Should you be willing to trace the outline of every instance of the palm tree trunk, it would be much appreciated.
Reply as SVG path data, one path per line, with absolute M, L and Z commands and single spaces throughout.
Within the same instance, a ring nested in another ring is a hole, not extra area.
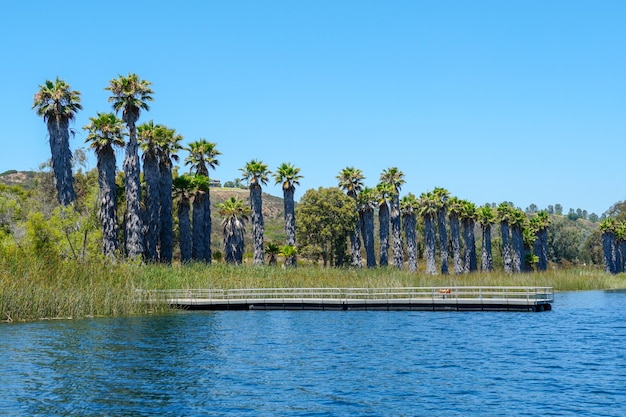
M 136 130 L 134 120 L 127 123 L 129 130 L 129 139 L 126 148 L 126 152 L 123 167 L 126 181 L 125 185 L 126 201 L 125 232 L 125 245 L 127 254 L 132 260 L 138 257 L 143 253 L 144 245 L 142 233 L 143 229 L 141 209 L 140 163 L 139 165 L 138 146 L 136 138 Z
M 204 239 L 202 259 L 205 263 L 210 264 L 212 263 L 211 235 L 212 231 L 211 207 L 210 200 L 210 191 L 207 190 L 203 199 L 204 209 L 204 219 L 203 223 L 204 227 Z
M 193 220 L 192 255 L 193 259 L 197 261 L 202 261 L 205 250 L 205 235 L 204 237 L 205 229 L 205 205 L 204 201 L 206 198 L 206 193 L 202 191 L 197 191 L 194 198 L 193 205 L 193 211 L 192 216 Z
M 145 200 L 144 234 L 145 240 L 145 260 L 149 262 L 156 262 L 158 259 L 158 253 L 157 248 L 158 242 L 160 222 L 159 214 L 160 210 L 160 202 L 159 185 L 160 179 L 158 161 L 155 155 L 152 152 L 144 154 L 144 180 L 146 185 Z
M 283 190 L 284 194 L 284 214 L 286 242 L 286 245 L 296 247 L 296 227 L 295 218 L 294 189 L 293 187 L 289 187 Z M 289 267 L 296 266 L 296 260 L 295 256 L 288 256 L 285 261 L 285 265 Z
M 510 236 L 510 230 L 508 221 L 502 221 L 500 224 L 500 228 L 502 244 L 502 253 L 504 270 L 507 274 L 512 272 L 512 260 Z
M 180 236 L 179 239 L 181 263 L 189 262 L 192 258 L 192 242 L 190 218 L 189 214 L 190 210 L 190 204 L 188 199 L 184 197 L 180 199 L 178 206 L 178 215 Z
M 100 204 L 99 216 L 102 227 L 103 249 L 103 254 L 108 257 L 114 257 L 118 247 L 118 242 L 119 228 L 117 220 L 117 201 L 115 177 L 116 167 L 115 152 L 109 147 L 99 152 L 97 165 L 98 171 L 98 178 L 100 193 Z
M 603 252 L 604 258 L 605 271 L 610 273 L 615 274 L 617 270 L 616 265 L 616 255 L 615 238 L 613 233 L 607 232 L 602 233 Z
M 425 215 L 424 220 L 424 231 L 425 245 L 426 267 L 426 273 L 432 275 L 437 275 L 436 260 L 436 239 L 435 230 L 434 219 L 432 215 Z
M 449 215 L 451 238 L 451 242 L 453 253 L 454 273 L 459 274 L 463 273 L 464 269 L 463 262 L 461 254 L 461 247 L 460 226 L 459 217 L 455 212 Z
M 361 241 L 359 219 L 357 215 L 357 218 L 354 231 L 350 236 L 351 252 L 352 258 L 352 262 L 351 266 L 355 268 L 362 268 Z M 357 195 L 352 193 L 347 194 L 357 201 Z M 343 263 L 343 260 L 340 261 Z
M 262 212 L 262 190 L 259 184 L 252 184 L 250 187 L 250 196 L 252 213 L 251 217 L 252 221 L 253 243 L 254 247 L 254 256 L 253 261 L 254 265 L 263 265 L 265 260 L 264 253 L 264 224 Z
M 404 229 L 407 247 L 407 254 L 408 268 L 409 272 L 413 272 L 417 271 L 417 249 L 416 226 L 416 218 L 414 213 L 409 214 L 402 215 L 402 220 Z
M 224 228 L 224 245 L 225 259 L 227 263 L 236 264 L 241 264 L 243 260 L 244 246 L 244 231 L 245 231 L 243 223 L 238 218 L 230 218 L 227 222 Z
M 173 210 L 172 187 L 172 179 L 171 160 L 162 158 L 159 165 L 159 181 L 160 199 L 160 258 L 161 262 L 168 264 L 172 263 L 173 245 Z
M 379 207 L 379 234 L 380 256 L 380 266 L 384 267 L 388 266 L 389 242 L 389 227 L 390 221 L 388 204 L 384 201 Z
M 522 271 L 523 254 L 524 250 L 523 239 L 523 233 L 521 227 L 515 224 L 511 227 L 512 247 L 513 251 L 512 252 L 512 268 L 514 273 L 518 273 Z
M 399 205 L 399 195 L 394 195 L 390 208 L 390 215 L 392 235 L 392 247 L 393 265 L 395 268 L 402 269 L 404 261 L 404 255 L 401 232 L 401 223 Z
M 446 212 L 445 208 L 443 209 L 439 209 L 437 217 L 440 246 L 441 272 L 444 275 L 449 273 L 448 258 L 448 242 L 446 226 Z
M 370 268 L 376 267 L 376 260 L 374 242 L 374 214 L 373 209 L 368 209 L 360 212 L 362 230 L 364 243 L 366 251 L 366 257 L 367 267 Z
M 482 241 L 481 264 L 481 270 L 487 272 L 491 272 L 493 269 L 492 243 L 491 230 L 491 224 L 482 225 Z
M 73 188 L 72 162 L 72 154 L 69 145 L 69 121 L 64 119 L 50 118 L 47 124 L 51 153 L 52 168 L 54 173 L 56 189 L 57 189 L 57 200 L 65 207 L 77 199 Z

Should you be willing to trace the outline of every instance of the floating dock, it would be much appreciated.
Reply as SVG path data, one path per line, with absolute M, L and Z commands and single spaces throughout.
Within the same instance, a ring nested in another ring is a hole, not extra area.
M 176 308 L 192 310 L 402 310 L 425 311 L 520 311 L 539 312 L 551 310 L 554 299 L 554 289 L 550 287 L 484 287 L 461 286 L 444 288 L 436 287 L 368 288 L 269 288 L 221 290 L 215 289 L 152 290 L 138 290 L 138 298 L 147 302 L 167 303 Z

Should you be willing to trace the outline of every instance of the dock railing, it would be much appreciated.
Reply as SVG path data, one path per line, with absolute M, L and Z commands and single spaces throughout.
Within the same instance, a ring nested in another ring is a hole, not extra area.
M 336 301 L 369 300 L 375 301 L 410 300 L 444 300 L 514 301 L 541 302 L 550 303 L 554 301 L 554 288 L 550 287 L 501 286 L 453 286 L 449 287 L 409 287 L 387 288 L 263 288 L 241 289 L 188 289 L 166 290 L 138 290 L 138 298 L 145 301 L 154 302 L 167 302 L 171 304 L 177 304 L 181 302 L 223 302 L 227 301 L 238 302 L 291 300 L 331 300 Z

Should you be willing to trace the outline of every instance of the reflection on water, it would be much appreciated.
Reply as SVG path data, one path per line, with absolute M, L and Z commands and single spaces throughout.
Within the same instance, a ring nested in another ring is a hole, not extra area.
M 0 326 L 0 415 L 156 415 L 433 415 L 452 416 L 483 415 L 566 415 L 613 416 L 626 415 L 625 396 L 622 388 L 626 375 L 626 292 L 585 292 L 557 294 L 554 310 L 546 313 L 446 312 L 369 312 L 276 311 L 179 313 L 162 316 L 41 322 Z

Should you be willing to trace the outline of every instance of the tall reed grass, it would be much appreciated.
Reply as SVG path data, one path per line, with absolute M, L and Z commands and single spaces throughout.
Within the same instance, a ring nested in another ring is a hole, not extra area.
M 541 273 L 507 274 L 501 272 L 430 276 L 422 272 L 411 273 L 390 268 L 360 269 L 328 269 L 312 266 L 301 266 L 291 269 L 276 267 L 256 267 L 249 265 L 234 266 L 218 263 L 211 265 L 196 264 L 167 266 L 132 263 L 113 264 L 105 261 L 80 262 L 30 256 L 18 252 L 0 255 L 0 320 L 5 322 L 57 318 L 69 318 L 142 314 L 167 311 L 168 305 L 149 305 L 138 301 L 137 289 L 179 289 L 198 288 L 221 289 L 246 288 L 401 287 L 498 286 L 550 286 L 560 291 L 626 288 L 626 274 L 612 275 L 593 269 L 579 269 L 557 270 Z

